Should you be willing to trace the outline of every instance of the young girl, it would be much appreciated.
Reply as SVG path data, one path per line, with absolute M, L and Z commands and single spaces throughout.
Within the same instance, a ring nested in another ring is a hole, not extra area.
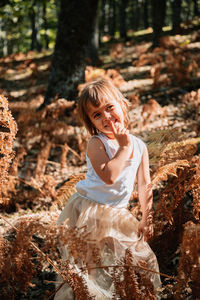
M 92 137 L 89 141 L 86 154 L 86 158 L 88 171 L 85 180 L 79 182 L 76 186 L 77 191 L 67 203 L 58 220 L 58 225 L 67 220 L 66 226 L 73 228 L 80 228 L 85 227 L 89 235 L 89 240 L 94 242 L 100 251 L 101 259 L 101 265 L 106 266 L 116 265 L 116 262 L 123 258 L 127 249 L 132 253 L 134 265 L 143 265 L 155 272 L 146 271 L 145 276 L 149 278 L 153 284 L 155 288 L 160 287 L 160 278 L 158 274 L 158 266 L 156 257 L 146 241 L 153 236 L 152 213 L 152 194 L 149 167 L 148 153 L 145 145 L 140 139 L 133 135 L 127 130 L 128 122 L 128 102 L 114 85 L 108 80 L 100 78 L 86 85 L 81 94 L 78 104 L 78 111 L 81 119 Z M 113 299 L 114 286 L 112 277 L 106 269 L 96 267 L 84 275 L 90 292 L 97 300 L 108 299 Z M 135 178 L 137 178 L 137 183 L 142 215 L 140 223 L 127 208 L 133 190 Z M 69 287 L 65 284 L 56 294 L 55 299 L 58 300 L 70 299 Z M 95 265 L 91 260 L 92 254 L 88 244 L 88 251 L 86 260 L 88 267 Z M 68 258 L 67 245 L 62 247 L 62 256 Z M 76 266 L 79 270 L 80 266 Z

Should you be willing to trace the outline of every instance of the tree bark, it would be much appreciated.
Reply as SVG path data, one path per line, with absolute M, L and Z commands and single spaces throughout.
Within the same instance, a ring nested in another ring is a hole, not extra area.
M 192 13 L 191 8 L 192 2 L 190 1 L 188 1 L 187 10 L 186 18 L 186 22 L 190 20 L 192 16 L 191 15 L 191 11 Z
M 198 0 L 193 0 L 194 4 L 194 16 L 199 16 L 199 11 L 198 4 Z
M 34 1 L 32 6 L 29 11 L 29 15 L 31 23 L 31 45 L 30 49 L 32 50 L 36 49 L 36 39 L 37 35 L 36 28 L 36 22 L 35 7 L 35 1 Z
M 165 23 L 166 5 L 166 0 L 153 0 L 151 1 L 152 7 L 152 15 L 153 33 L 153 47 L 159 46 L 159 39 L 163 34 L 162 27 L 163 27 Z
M 0 33 L 1 31 L 0 40 L 1 47 L 0 50 L 0 55 L 7 56 L 8 54 L 8 47 L 7 30 L 7 26 L 6 21 L 8 20 L 1 18 L 0 21 Z
M 59 16 L 56 42 L 51 67 L 47 92 L 45 96 L 45 100 L 43 106 L 50 103 L 52 99 L 56 96 L 65 98 L 69 100 L 74 100 L 77 96 L 77 86 L 79 83 L 84 81 L 84 72 L 89 51 L 91 50 L 91 45 L 93 40 L 98 7 L 98 0 L 61 0 L 60 14 Z
M 88 61 L 89 61 L 91 65 L 95 66 L 95 65 L 99 64 L 99 60 L 98 53 L 97 49 L 99 48 L 99 6 L 97 9 L 96 16 L 94 22 L 94 28 L 93 33 L 88 49 Z
M 101 0 L 101 13 L 100 24 L 100 28 L 101 34 L 102 36 L 108 33 L 107 29 L 106 18 L 106 0 Z
M 148 0 L 144 0 L 143 8 L 144 10 L 144 26 L 145 30 L 147 28 L 149 28 L 149 21 L 148 17 L 149 19 L 148 6 Z
M 138 0 L 132 0 L 130 4 L 131 4 L 131 9 L 132 21 L 129 23 L 133 24 L 129 27 L 136 31 L 139 29 L 140 23 L 141 7 L 141 5 Z
M 141 20 L 141 3 L 137 0 L 136 3 L 135 17 L 136 25 L 136 30 L 139 30 L 141 23 L 140 24 Z
M 115 0 L 110 0 L 109 3 L 109 33 L 112 38 L 114 38 L 115 33 L 116 29 L 116 5 Z
M 173 34 L 181 33 L 180 32 L 181 16 L 181 4 L 182 0 L 173 0 L 172 3 L 172 30 Z
M 48 30 L 48 26 L 46 14 L 46 1 L 43 1 L 42 6 L 43 14 L 42 19 L 43 17 L 43 27 L 45 32 L 44 36 L 45 44 L 45 49 L 48 49 L 49 47 L 49 43 Z
M 126 15 L 126 9 L 128 1 L 129 0 L 121 0 L 120 3 L 120 37 L 124 39 L 128 38 L 127 37 L 127 33 L 126 30 L 127 32 Z

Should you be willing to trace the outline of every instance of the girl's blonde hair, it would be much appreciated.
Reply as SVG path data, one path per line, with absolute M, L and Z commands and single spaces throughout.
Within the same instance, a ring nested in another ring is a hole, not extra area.
M 81 93 L 78 103 L 78 113 L 81 120 L 91 135 L 95 135 L 98 134 L 98 130 L 95 128 L 90 119 L 87 112 L 88 112 L 88 105 L 89 103 L 96 107 L 98 107 L 103 99 L 111 100 L 115 99 L 121 105 L 124 115 L 124 124 L 126 128 L 128 125 L 129 120 L 128 113 L 129 102 L 128 101 L 122 94 L 113 84 L 111 81 L 104 78 L 99 78 L 89 83 L 84 87 L 84 88 Z

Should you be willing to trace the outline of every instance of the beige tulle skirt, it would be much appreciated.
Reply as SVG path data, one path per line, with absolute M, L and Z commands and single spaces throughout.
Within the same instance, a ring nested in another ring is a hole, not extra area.
M 156 289 L 160 286 L 161 282 L 160 281 L 159 270 L 156 257 L 147 242 L 145 242 L 142 236 L 138 237 L 137 232 L 139 222 L 131 213 L 127 208 L 117 208 L 106 205 L 102 205 L 89 200 L 76 192 L 67 203 L 60 215 L 57 223 L 60 224 L 65 223 L 68 228 L 85 228 L 88 239 L 88 248 L 86 261 L 88 268 L 94 267 L 94 261 L 92 257 L 94 253 L 91 246 L 95 244 L 99 250 L 101 259 L 100 264 L 103 266 L 114 266 L 118 262 L 123 259 L 126 253 L 127 249 L 129 249 L 133 258 L 133 265 L 136 266 L 145 265 L 146 268 L 156 272 L 145 271 L 145 275 L 150 279 Z M 113 282 L 113 278 L 106 268 L 97 267 L 86 273 L 83 276 L 88 287 L 90 294 L 93 295 L 95 300 L 113 299 L 114 286 Z M 63 300 L 74 299 L 73 293 L 67 284 L 64 284 L 56 294 L 54 300 Z M 60 248 L 61 254 L 63 259 L 69 259 L 69 253 L 67 243 Z M 79 262 L 76 261 L 76 270 L 81 270 L 79 269 L 84 266 Z

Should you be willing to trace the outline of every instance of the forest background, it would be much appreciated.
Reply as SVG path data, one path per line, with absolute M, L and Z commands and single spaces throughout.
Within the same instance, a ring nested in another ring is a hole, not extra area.
M 0 197 L 0 289 L 1 299 L 54 299 L 56 274 L 60 274 L 72 287 L 77 299 L 87 299 L 91 298 L 80 274 L 61 262 L 57 248 L 58 240 L 68 238 L 71 242 L 71 254 L 75 255 L 76 251 L 84 252 L 84 242 L 79 231 L 65 232 L 63 228 L 57 228 L 55 222 L 61 210 L 75 190 L 75 183 L 86 176 L 85 149 L 89 136 L 77 118 L 76 105 L 79 94 L 85 83 L 101 75 L 110 79 L 130 101 L 130 132 L 142 138 L 147 144 L 150 156 L 150 164 L 154 198 L 154 212 L 155 234 L 150 243 L 158 258 L 163 284 L 161 291 L 162 299 L 200 299 L 200 226 L 199 222 L 200 202 L 200 158 L 199 154 L 200 130 L 200 24 L 199 16 L 200 1 L 178 0 L 104 0 L 100 1 L 88 0 L 73 1 L 55 0 L 33 0 L 29 1 L 15 0 L 2 0 L 0 4 L 0 87 L 1 91 L 0 102 Z M 153 299 L 153 293 L 146 282 L 140 282 L 137 272 L 126 267 L 128 262 L 124 262 L 124 282 L 118 282 L 116 277 L 116 298 L 125 299 Z M 132 195 L 129 208 L 136 217 L 140 218 L 137 190 Z M 147 296 L 141 286 L 146 286 Z

